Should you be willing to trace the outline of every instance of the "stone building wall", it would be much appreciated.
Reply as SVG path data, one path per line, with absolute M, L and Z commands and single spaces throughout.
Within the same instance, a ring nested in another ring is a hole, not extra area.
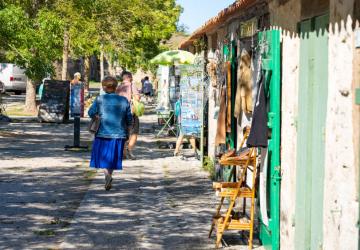
M 352 13 L 354 1 L 341 1 L 331 0 L 330 5 L 329 57 L 328 106 L 325 137 L 326 146 L 325 159 L 324 206 L 324 220 L 323 249 L 358 249 L 358 230 L 356 226 L 359 212 L 358 197 L 359 193 L 358 168 L 358 158 L 359 128 L 358 122 L 359 118 L 359 107 L 354 105 L 354 88 L 360 84 L 354 84 L 354 77 L 360 77 L 353 73 L 354 53 L 360 62 L 360 52 L 356 53 L 354 46 L 354 27 L 355 21 Z M 282 92 L 287 94 L 282 96 L 282 143 L 281 161 L 282 171 L 281 194 L 281 249 L 294 249 L 295 228 L 294 226 L 296 174 L 296 123 L 299 81 L 299 61 L 300 41 L 297 35 L 297 24 L 301 19 L 301 1 L 291 0 L 281 4 L 277 1 L 271 1 L 269 5 L 271 16 L 271 26 L 282 29 Z
M 357 226 L 359 211 L 359 178 L 360 106 L 355 105 L 355 88 L 360 86 L 360 48 L 356 49 L 354 45 L 354 27 L 359 28 L 359 23 L 353 13 L 358 0 L 348 0 L 342 1 L 330 0 L 330 10 L 328 84 L 326 128 L 324 132 L 325 148 L 324 199 L 318 202 L 323 202 L 323 242 L 322 249 L 358 249 L 359 233 Z M 269 0 L 270 23 L 272 27 L 281 29 L 282 53 L 282 99 L 281 110 L 282 114 L 281 157 L 281 171 L 282 177 L 281 186 L 280 243 L 281 249 L 287 250 L 296 249 L 295 242 L 295 226 L 297 139 L 298 94 L 299 86 L 300 41 L 297 28 L 299 22 L 307 17 L 303 9 L 308 7 L 299 0 Z M 215 109 L 210 97 L 209 102 L 209 134 L 209 150 L 209 154 L 212 155 L 216 129 Z M 217 31 L 219 48 L 227 31 L 224 27 Z M 210 45 L 215 43 L 210 38 L 208 41 Z M 323 0 L 313 2 L 323 3 Z M 209 52 L 209 58 L 213 55 Z
M 210 83 L 208 89 L 208 94 L 209 98 L 208 101 L 208 136 L 207 140 L 208 144 L 208 155 L 210 158 L 214 158 L 215 154 L 215 140 L 217 128 L 217 118 L 215 115 L 216 112 L 215 101 L 216 90 Z M 217 38 L 215 37 L 217 36 L 208 35 L 208 60 L 215 60 L 215 52 L 216 48 L 214 47 L 213 49 L 213 43 L 217 43 L 213 39 Z
M 328 103 L 325 138 L 326 142 L 325 157 L 324 210 L 324 222 L 323 245 L 324 249 L 358 249 L 358 229 L 356 225 L 358 220 L 358 198 L 357 194 L 358 187 L 356 171 L 355 156 L 359 153 L 355 151 L 353 113 L 354 108 L 353 71 L 354 53 L 353 6 L 354 0 L 343 1 L 331 0 L 330 5 L 329 55 L 329 68 Z

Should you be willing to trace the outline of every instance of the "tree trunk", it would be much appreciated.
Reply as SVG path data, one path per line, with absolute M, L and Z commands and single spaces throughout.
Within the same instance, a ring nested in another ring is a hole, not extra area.
M 57 59 L 59 60 L 56 60 L 53 64 L 53 65 L 55 69 L 55 79 L 62 79 L 62 64 L 61 60 Z
M 28 78 L 26 88 L 25 108 L 25 111 L 28 112 L 35 113 L 37 112 L 36 101 L 36 85 L 34 81 Z
M 90 61 L 90 56 L 85 56 L 84 61 L 84 78 L 85 88 L 88 92 L 89 89 L 90 75 L 90 66 L 91 68 Z
M 105 58 L 109 59 L 107 60 L 108 64 L 108 68 L 109 74 L 110 75 L 115 77 L 116 71 L 115 73 L 115 69 L 114 56 L 111 54 L 107 54 L 109 55 Z
M 109 69 L 109 74 L 112 76 L 114 76 L 114 68 L 112 60 L 110 59 L 108 62 L 109 67 L 108 71 Z
M 104 54 L 103 45 L 101 45 L 100 58 L 100 80 L 101 82 L 104 78 Z
M 64 35 L 63 52 L 62 70 L 62 74 L 61 79 L 63 80 L 67 80 L 68 61 L 69 49 L 69 35 L 67 30 L 65 30 Z

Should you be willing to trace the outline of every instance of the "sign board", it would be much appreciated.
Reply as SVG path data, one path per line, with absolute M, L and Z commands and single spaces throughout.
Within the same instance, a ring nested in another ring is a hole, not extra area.
M 203 113 L 203 69 L 197 65 L 184 65 L 181 69 L 180 92 L 181 103 L 180 124 L 182 133 L 186 136 L 190 136 L 199 137 L 201 136 Z
M 240 39 L 241 38 L 248 37 L 252 37 L 257 31 L 257 24 L 258 22 L 256 18 L 254 18 L 250 20 L 245 22 L 241 23 L 239 30 Z
M 70 87 L 70 111 L 71 117 L 80 116 L 80 117 L 84 117 L 84 85 L 83 83 L 80 83 L 76 84 L 71 84 Z
M 45 80 L 43 90 L 43 94 L 40 105 L 39 110 L 38 116 L 41 121 L 48 122 L 52 122 L 59 123 L 64 122 L 68 120 L 69 106 L 69 101 L 70 83 L 69 81 L 51 80 Z

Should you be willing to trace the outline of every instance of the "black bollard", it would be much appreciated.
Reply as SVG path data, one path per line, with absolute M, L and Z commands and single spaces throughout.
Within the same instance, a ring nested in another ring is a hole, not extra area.
M 75 116 L 74 119 L 74 147 L 80 147 L 80 116 Z
M 74 116 L 74 129 L 73 144 L 72 146 L 68 145 L 65 146 L 65 151 L 88 151 L 88 146 L 81 146 L 80 143 L 80 117 L 81 116 L 78 115 Z

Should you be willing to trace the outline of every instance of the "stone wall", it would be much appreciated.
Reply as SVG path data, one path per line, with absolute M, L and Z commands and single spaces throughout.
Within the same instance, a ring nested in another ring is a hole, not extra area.
M 210 84 L 209 83 L 208 92 L 209 99 L 208 104 L 208 136 L 207 140 L 208 144 L 207 143 L 208 149 L 208 156 L 212 158 L 214 158 L 215 154 L 215 140 L 217 128 L 217 117 L 215 117 L 216 108 L 215 107 L 215 96 L 213 95 L 216 95 L 215 88 Z M 217 42 L 212 40 L 218 37 L 216 36 L 209 35 L 208 38 L 208 48 L 209 48 L 207 56 L 209 60 L 215 60 L 215 49 L 217 48 L 212 48 L 214 44 L 213 43 Z
M 355 181 L 357 188 L 357 201 L 359 204 L 360 192 L 360 154 L 360 105 L 355 103 L 355 95 L 352 96 L 353 102 L 353 132 L 354 130 L 353 138 L 355 157 L 355 175 L 356 181 Z M 356 88 L 360 88 L 360 47 L 354 49 L 354 58 L 353 73 L 354 79 L 352 88 L 353 94 L 356 90 Z M 360 20 L 360 12 L 359 15 L 354 15 L 357 19 L 356 23 L 356 29 L 360 31 L 359 18 Z M 357 212 L 360 214 L 360 211 Z M 360 238 L 357 240 L 360 241 Z M 357 219 L 360 220 L 360 218 Z
M 219 108 L 215 106 L 215 95 L 217 95 L 216 88 L 212 87 L 210 83 L 208 90 L 209 101 L 208 108 L 208 138 L 207 142 L 208 148 L 208 156 L 213 159 L 215 158 L 215 140 L 217 128 L 217 117 Z M 207 58 L 210 60 L 216 60 L 215 51 L 220 48 L 222 48 L 223 42 L 228 30 L 224 27 L 215 31 L 215 33 L 207 34 L 208 40 L 208 51 Z M 216 38 L 216 41 L 212 40 Z M 216 48 L 213 47 L 216 46 Z
M 355 152 L 354 137 L 353 109 L 354 109 L 353 97 L 354 93 L 353 88 L 354 33 L 352 16 L 353 0 L 343 1 L 332 0 L 330 3 L 330 19 L 329 44 L 329 83 L 328 104 L 325 140 L 326 140 L 325 159 L 324 210 L 324 222 L 323 245 L 324 249 L 358 249 L 358 229 L 356 226 L 358 219 L 358 207 L 357 192 L 358 186 L 356 173 L 355 156 L 359 152 Z

